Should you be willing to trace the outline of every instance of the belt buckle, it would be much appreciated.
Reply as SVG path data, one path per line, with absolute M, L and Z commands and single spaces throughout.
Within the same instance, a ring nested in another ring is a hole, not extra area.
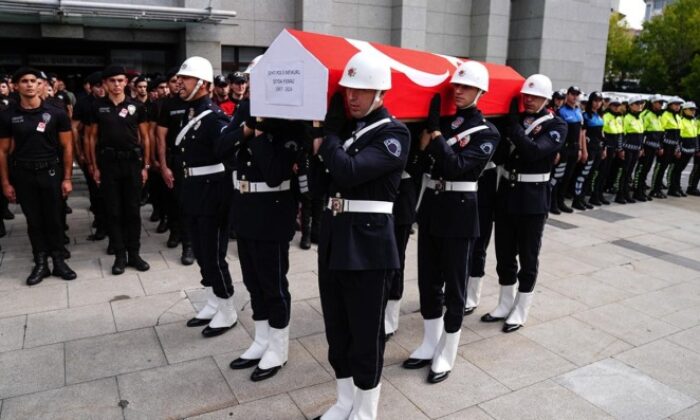
M 344 211 L 344 199 L 342 198 L 336 198 L 334 197 L 330 199 L 331 201 L 331 209 L 333 213 L 334 216 Z
M 516 181 L 517 179 L 517 174 L 513 172 L 511 172 L 509 177 L 511 181 Z
M 239 183 L 239 192 L 242 193 L 246 193 L 250 192 L 250 185 L 248 180 L 240 180 Z
M 189 168 L 183 168 L 184 177 L 186 178 L 190 175 L 189 172 Z
M 446 187 L 446 182 L 442 180 L 437 180 L 435 186 L 435 190 L 439 192 L 444 191 Z

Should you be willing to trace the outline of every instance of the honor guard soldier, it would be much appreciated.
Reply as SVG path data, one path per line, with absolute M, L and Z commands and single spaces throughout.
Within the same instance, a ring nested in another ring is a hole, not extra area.
M 410 136 L 406 126 L 392 118 L 383 104 L 384 95 L 391 87 L 391 71 L 388 65 L 365 52 L 359 52 L 352 57 L 345 66 L 339 85 L 345 88 L 345 101 L 339 93 L 332 97 L 324 124 L 325 136 L 321 142 L 319 153 L 331 177 L 328 208 L 323 214 L 319 242 L 319 288 L 329 350 L 329 360 L 337 379 L 337 402 L 319 418 L 326 420 L 339 419 L 367 420 L 376 418 L 380 393 L 385 343 L 384 318 L 388 280 L 394 270 L 400 268 L 392 212 L 409 150 Z M 346 120 L 345 102 L 352 120 Z
M 141 190 L 148 177 L 149 161 L 149 134 L 146 110 L 142 104 L 126 95 L 124 91 L 127 81 L 126 72 L 122 66 L 108 66 L 102 73 L 103 83 L 108 94 L 103 98 L 96 99 L 88 119 L 88 127 L 91 161 L 96 163 L 93 173 L 93 177 L 103 193 L 107 215 L 109 219 L 108 227 L 110 243 L 115 252 L 115 260 L 111 270 L 114 275 L 123 274 L 127 265 L 135 268 L 139 271 L 147 271 L 151 266 L 139 256 L 141 227 L 140 208 Z
M 662 191 L 664 176 L 670 164 L 674 164 L 681 154 L 679 148 L 680 128 L 681 116 L 679 115 L 681 106 L 684 102 L 680 97 L 674 97 L 669 100 L 666 111 L 661 115 L 661 123 L 665 133 L 662 145 L 663 154 L 657 159 L 652 180 L 652 186 L 651 197 L 663 199 L 668 197 Z
M 20 96 L 20 101 L 12 105 L 0 115 L 0 176 L 4 196 L 11 202 L 19 202 L 26 217 L 28 234 L 34 256 L 35 266 L 26 281 L 27 285 L 35 285 L 50 275 L 73 281 L 77 274 L 64 262 L 63 231 L 63 200 L 72 192 L 72 133 L 69 117 L 64 111 L 45 104 L 39 96 L 37 88 L 38 71 L 27 67 L 18 70 L 12 78 Z M 50 254 L 53 261 L 53 271 L 49 270 L 47 259 Z M 13 141 L 12 164 L 9 168 L 8 159 Z
M 497 307 L 480 318 L 484 322 L 504 321 L 503 332 L 515 331 L 525 324 L 531 304 L 538 271 L 539 255 L 544 227 L 548 214 L 551 191 L 549 180 L 555 156 L 559 151 L 567 134 L 567 124 L 558 117 L 553 116 L 544 109 L 547 99 L 551 96 L 552 84 L 546 75 L 536 74 L 526 79 L 521 90 L 524 113 L 517 113 L 517 98 L 513 102 L 506 132 L 513 149 L 505 164 L 497 195 L 495 223 L 495 245 L 500 291 Z M 518 259 L 521 265 L 518 271 Z
M 416 369 L 431 364 L 427 382 L 438 383 L 446 379 L 453 367 L 459 343 L 466 301 L 469 261 L 474 240 L 479 236 L 477 181 L 494 153 L 500 139 L 497 129 L 485 119 L 477 107 L 477 100 L 489 89 L 489 75 L 485 66 L 475 61 L 468 61 L 458 66 L 451 80 L 457 114 L 440 122 L 441 99 L 438 93 L 431 100 L 427 123 L 427 132 L 420 144 L 430 175 L 419 201 L 417 221 L 419 226 L 418 247 L 418 283 L 420 294 L 420 308 L 424 326 L 423 342 L 402 365 L 405 369 Z
M 208 326 L 201 331 L 205 338 L 223 334 L 237 324 L 237 315 L 233 300 L 234 291 L 226 257 L 228 246 L 229 214 L 231 196 L 229 178 L 230 174 L 215 153 L 215 142 L 230 120 L 210 99 L 209 90 L 213 81 L 213 69 L 211 63 L 203 57 L 193 56 L 184 61 L 177 74 L 180 89 L 179 94 L 187 105 L 182 124 L 174 143 L 181 155 L 181 167 L 172 170 L 184 171 L 181 203 L 191 237 L 195 257 L 200 269 L 207 296 L 206 305 L 187 323 L 188 327 Z
M 698 140 L 698 128 L 695 121 L 696 105 L 693 101 L 689 101 L 684 103 L 681 107 L 680 132 L 679 147 L 681 155 L 675 162 L 671 170 L 671 176 L 669 186 L 668 195 L 676 197 L 686 197 L 687 195 L 681 187 L 681 176 L 690 160 L 695 154 L 697 150 Z
M 635 95 L 629 98 L 629 111 L 625 116 L 623 120 L 625 134 L 621 152 L 622 162 L 621 174 L 619 181 L 619 185 L 615 202 L 620 204 L 635 203 L 635 199 L 631 197 L 630 186 L 632 179 L 632 174 L 636 165 L 642 149 L 644 134 L 644 122 L 641 115 L 645 101 L 640 95 Z
M 651 106 L 649 109 L 645 109 L 642 114 L 642 119 L 644 123 L 644 135 L 643 152 L 640 157 L 635 174 L 635 189 L 633 198 L 637 201 L 649 201 L 653 199 L 647 193 L 647 178 L 657 154 L 660 158 L 663 151 L 661 146 L 664 136 L 664 130 L 661 121 L 661 116 L 663 113 L 663 105 L 664 101 L 661 95 L 657 94 L 652 96 L 650 100 Z
M 233 201 L 232 218 L 237 236 L 237 247 L 244 283 L 250 294 L 255 329 L 254 342 L 240 357 L 230 363 L 231 369 L 242 369 L 257 366 L 251 375 L 251 380 L 260 381 L 273 377 L 287 361 L 288 355 L 291 300 L 287 275 L 289 264 L 289 247 L 295 231 L 297 208 L 297 200 L 290 186 L 294 166 L 297 162 L 298 151 L 304 141 L 306 130 L 302 122 L 275 120 L 256 121 L 252 117 L 241 128 L 232 123 L 219 140 L 232 146 L 239 145 L 235 155 L 235 170 L 233 176 Z
M 183 117 L 187 111 L 187 104 L 180 97 L 179 92 L 181 88 L 177 78 L 178 67 L 169 70 L 167 76 L 168 80 L 169 96 L 165 98 L 161 107 L 156 128 L 157 147 L 161 173 L 167 189 L 164 194 L 168 225 L 170 233 L 166 244 L 168 248 L 175 248 L 182 242 L 181 261 L 183 265 L 192 265 L 195 259 L 190 233 L 188 230 L 182 208 L 182 186 L 185 172 L 181 170 L 182 164 L 181 148 L 175 146 L 176 137 L 186 122 Z
M 624 132 L 624 126 L 620 110 L 621 104 L 620 99 L 616 97 L 612 97 L 603 116 L 603 125 L 604 147 L 603 157 L 592 188 L 592 194 L 589 202 L 594 205 L 609 205 L 610 203 L 604 196 L 604 192 L 614 159 L 618 152 L 621 151 L 622 139 Z

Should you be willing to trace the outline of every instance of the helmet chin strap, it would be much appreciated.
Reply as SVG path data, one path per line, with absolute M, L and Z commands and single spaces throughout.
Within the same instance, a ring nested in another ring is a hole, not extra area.
M 545 99 L 542 104 L 538 109 L 536 113 L 538 113 L 542 111 L 542 109 L 544 109 L 547 104 L 548 101 Z
M 476 106 L 478 101 L 480 97 L 483 93 L 483 90 L 479 90 L 471 104 L 468 105 L 464 107 L 458 108 L 461 109 L 467 109 Z
M 191 101 L 196 94 L 199 90 L 203 84 L 204 81 L 202 79 L 198 79 L 198 80 L 194 88 L 187 98 L 186 97 L 185 101 Z
M 368 115 L 373 111 L 375 110 L 381 98 L 381 92 L 383 91 L 377 90 L 374 97 L 373 101 L 367 112 L 364 114 L 362 118 L 366 117 Z

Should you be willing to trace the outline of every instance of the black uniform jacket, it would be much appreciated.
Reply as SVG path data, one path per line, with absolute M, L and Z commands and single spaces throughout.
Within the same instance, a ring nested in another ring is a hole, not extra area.
M 331 178 L 328 188 L 329 197 L 358 200 L 394 202 L 397 195 L 402 173 L 406 165 L 410 143 L 410 135 L 405 125 L 392 118 L 390 122 L 368 131 L 353 143 L 346 151 L 342 146 L 346 139 L 331 134 L 325 137 L 319 152 Z M 335 215 L 327 209 L 322 217 L 319 251 L 319 261 L 328 262 L 330 270 L 378 270 L 399 268 L 398 250 L 395 238 L 393 214 L 339 213 Z M 368 126 L 389 116 L 388 110 L 381 107 L 360 120 L 352 122 L 353 128 Z
M 187 126 L 188 122 L 207 109 L 214 111 L 192 126 L 177 147 L 179 149 L 182 161 L 182 168 L 173 168 L 173 171 L 218 164 L 222 161 L 216 156 L 214 146 L 216 140 L 229 121 L 228 117 L 207 96 L 187 103 L 187 111 L 183 116 L 182 127 Z M 230 199 L 230 172 L 222 172 L 214 174 L 201 176 L 186 176 L 183 182 L 182 204 L 185 214 L 200 216 L 220 214 L 221 208 L 228 208 Z
M 424 161 L 430 168 L 430 177 L 435 180 L 477 182 L 482 172 L 496 150 L 500 139 L 500 134 L 493 124 L 485 120 L 480 111 L 474 107 L 457 111 L 457 115 L 442 120 L 441 129 L 443 135 L 433 139 L 425 150 Z M 418 223 L 432 234 L 439 237 L 472 238 L 479 236 L 478 205 L 477 192 L 439 191 L 435 189 L 426 189 L 418 213 Z M 450 146 L 448 140 L 461 132 L 485 124 L 488 128 L 474 133 Z
M 503 177 L 499 181 L 499 187 L 497 199 L 497 207 L 509 214 L 547 214 L 550 208 L 551 188 L 550 182 L 517 182 L 517 174 L 539 174 L 550 173 L 553 167 L 556 154 L 561 148 L 567 134 L 567 124 L 557 116 L 538 125 L 530 134 L 525 134 L 525 128 L 549 111 L 544 110 L 537 114 L 522 114 L 518 122 L 509 128 L 510 133 L 511 151 L 504 165 L 505 172 Z

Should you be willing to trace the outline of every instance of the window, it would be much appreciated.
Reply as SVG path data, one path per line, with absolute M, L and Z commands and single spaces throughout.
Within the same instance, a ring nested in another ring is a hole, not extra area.
M 267 48 L 259 47 L 249 47 L 227 46 L 222 46 L 222 72 L 226 74 L 237 71 L 243 71 L 255 57 L 264 53 Z

